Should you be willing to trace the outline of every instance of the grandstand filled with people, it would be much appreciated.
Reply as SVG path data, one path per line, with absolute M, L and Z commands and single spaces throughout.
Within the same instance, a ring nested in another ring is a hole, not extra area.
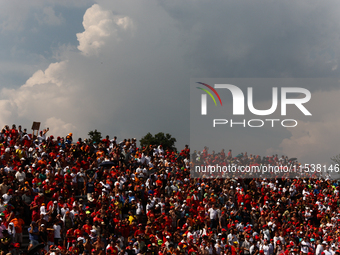
M 234 158 L 231 152 L 210 153 L 207 149 L 191 154 L 188 145 L 179 151 L 170 150 L 161 144 L 139 147 L 135 138 L 120 139 L 107 137 L 98 143 L 87 139 L 74 139 L 72 132 L 62 137 L 54 137 L 46 128 L 34 136 L 21 126 L 6 126 L 1 130 L 0 141 L 1 162 L 0 167 L 0 254 L 17 254 L 29 253 L 40 246 L 40 252 L 48 254 L 83 254 L 100 255 L 109 254 L 138 255 L 142 254 L 159 255 L 177 254 L 186 255 L 208 254 L 212 255 L 231 254 L 258 255 L 300 254 L 309 255 L 339 255 L 340 234 L 339 181 L 315 176 L 311 178 L 218 178 L 191 178 L 190 171 L 191 159 L 196 160 L 218 156 L 223 162 L 252 162 L 257 160 L 254 155 L 249 155 L 245 152 Z M 274 156 L 264 159 L 285 164 L 288 156 Z

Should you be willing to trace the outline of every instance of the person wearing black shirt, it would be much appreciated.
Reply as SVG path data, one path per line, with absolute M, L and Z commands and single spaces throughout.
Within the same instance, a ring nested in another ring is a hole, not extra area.
M 76 246 L 78 248 L 79 252 L 79 254 L 83 254 L 84 251 L 83 238 L 78 238 Z
M 95 188 L 94 183 L 92 177 L 86 185 L 87 199 L 89 200 L 91 199 L 91 195 L 95 190 Z
M 45 224 L 41 224 L 41 225 L 39 229 L 39 242 L 41 243 L 45 243 L 43 244 L 47 245 L 48 237 L 48 235 Z
M 10 243 L 12 243 L 12 239 L 9 234 L 7 230 L 6 229 L 2 231 L 3 237 L 2 239 L 1 237 L 0 250 L 0 251 L 5 253 L 6 254 L 8 252 Z
M 131 240 L 125 250 L 128 255 L 135 255 L 135 251 L 133 249 L 133 243 Z

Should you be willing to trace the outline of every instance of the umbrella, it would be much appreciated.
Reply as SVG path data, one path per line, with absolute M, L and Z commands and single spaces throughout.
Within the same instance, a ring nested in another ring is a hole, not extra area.
M 297 160 L 297 158 L 291 158 L 287 161 L 293 161 Z
M 28 250 L 28 255 L 32 255 L 38 252 L 39 252 L 39 250 L 44 248 L 45 247 L 44 243 L 39 243 L 41 244 L 38 244 L 32 247 Z
M 109 167 L 116 166 L 116 163 L 111 161 L 104 161 L 98 166 L 103 167 Z
M 239 154 L 235 157 L 238 158 L 243 157 L 243 153 Z

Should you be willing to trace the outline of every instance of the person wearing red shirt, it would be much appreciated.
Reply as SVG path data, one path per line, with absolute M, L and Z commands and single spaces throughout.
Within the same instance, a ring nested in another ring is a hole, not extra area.
M 22 143 L 25 148 L 30 148 L 31 144 L 31 141 L 27 135 L 26 134 L 23 138 L 23 139 Z
M 30 209 L 32 212 L 32 221 L 37 221 L 40 217 L 40 204 L 36 196 L 34 200 L 30 205 Z
M 75 228 L 74 234 L 76 237 L 77 240 L 78 238 L 83 236 L 83 233 L 82 226 L 80 223 L 77 228 L 76 230 Z
M 61 252 L 65 252 L 66 250 L 66 248 L 64 244 L 63 245 L 63 240 L 60 239 L 57 247 Z
M 145 234 L 145 230 L 143 228 L 142 224 L 140 224 L 139 223 L 138 228 L 134 233 L 134 236 L 137 237 L 139 235 L 144 235 Z
M 245 196 L 244 197 L 244 202 L 246 206 L 250 206 L 251 198 L 252 198 L 250 194 L 248 193 L 251 191 L 247 191 Z
M 114 219 L 113 220 L 116 226 L 118 224 L 120 220 L 119 217 L 119 213 L 116 213 Z
M 58 168 L 58 172 L 55 174 L 54 178 L 57 183 L 61 183 L 63 181 L 63 177 L 61 171 L 63 170 L 59 169 Z
M 118 254 L 118 249 L 115 245 L 114 241 L 112 239 L 110 243 L 110 244 L 106 250 L 106 253 L 109 254 L 114 255 Z
M 32 183 L 33 184 L 37 184 L 42 181 L 41 180 L 39 177 L 39 173 L 37 173 L 39 172 L 35 173 L 35 178 L 33 178 Z
M 102 224 L 100 223 L 104 221 L 100 218 L 99 211 L 95 216 L 94 218 L 93 216 L 93 223 L 97 222 L 97 220 L 99 224 Z
M 72 227 L 68 230 L 67 229 L 66 235 L 67 245 L 68 249 L 72 244 L 72 241 L 76 241 L 76 237 L 74 232 L 74 228 Z
M 70 170 L 67 170 L 67 172 L 64 176 L 64 181 L 66 185 L 71 185 L 72 179 L 73 178 L 70 173 Z
M 129 235 L 130 231 L 130 229 L 129 224 L 127 219 L 121 226 L 121 233 L 123 237 L 127 239 Z
M 74 255 L 78 255 L 79 253 L 79 249 L 76 245 L 76 240 L 72 240 L 72 244 L 70 246 L 68 250 L 70 253 L 70 254 Z
M 67 184 L 65 183 L 63 188 L 61 190 L 61 195 L 64 197 L 69 197 L 70 192 L 69 191 Z
M 44 193 L 46 196 L 51 197 L 51 184 L 50 186 L 49 181 L 47 178 L 43 183 L 43 187 Z
M 89 236 L 91 234 L 90 229 L 91 231 L 92 227 L 89 223 L 89 220 L 86 220 L 86 224 L 84 225 L 82 229 L 83 229 L 83 231 L 87 233 Z

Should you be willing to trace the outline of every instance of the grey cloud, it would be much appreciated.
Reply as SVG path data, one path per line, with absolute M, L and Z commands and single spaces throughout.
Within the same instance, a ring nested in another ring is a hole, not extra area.
M 60 37 L 60 45 L 67 44 L 68 39 L 73 43 L 73 47 L 59 47 L 58 62 L 67 60 L 66 67 L 58 78 L 62 83 L 63 92 L 51 81 L 40 86 L 59 100 L 48 100 L 49 107 L 45 109 L 37 107 L 38 101 L 31 100 L 28 107 L 36 110 L 35 115 L 20 116 L 14 111 L 3 120 L 15 122 L 25 121 L 29 123 L 32 118 L 42 118 L 45 123 L 57 123 L 65 129 L 57 132 L 66 132 L 66 128 L 76 128 L 74 134 L 85 137 L 88 131 L 95 128 L 104 134 L 115 135 L 120 137 L 133 136 L 139 138 L 148 132 L 155 133 L 161 131 L 171 133 L 180 142 L 176 145 L 180 148 L 189 141 L 189 88 L 190 78 L 221 77 L 243 78 L 248 77 L 330 77 L 338 76 L 340 22 L 338 17 L 339 3 L 334 0 L 325 4 L 315 1 L 302 1 L 298 2 L 261 0 L 249 2 L 234 1 L 149 1 L 141 3 L 137 1 L 120 1 L 98 0 L 98 4 L 114 16 L 129 17 L 133 23 L 133 29 L 120 30 L 113 26 L 110 35 L 104 38 L 96 54 L 83 56 L 76 48 L 76 34 L 85 32 L 80 25 L 78 31 L 73 28 L 71 33 Z M 265 102 L 270 96 L 266 87 L 258 86 L 255 95 Z M 290 133 L 283 130 L 283 136 L 274 141 L 278 146 L 284 137 L 289 137 Z M 49 53 L 51 41 L 45 41 L 43 49 Z M 71 20 L 62 12 L 65 21 L 62 25 L 69 25 Z M 261 152 L 272 146 L 269 142 L 262 145 Z M 79 15 L 73 20 L 79 24 L 83 21 Z M 8 110 L 9 102 L 4 101 L 0 103 Z M 316 86 L 309 88 L 312 92 L 322 88 Z M 257 141 L 264 141 L 263 136 L 257 136 Z M 48 64 L 36 68 L 46 70 Z M 329 90 L 336 87 L 331 86 L 323 88 Z M 231 143 L 238 141 L 231 137 Z M 258 135 L 249 133 L 249 137 Z

